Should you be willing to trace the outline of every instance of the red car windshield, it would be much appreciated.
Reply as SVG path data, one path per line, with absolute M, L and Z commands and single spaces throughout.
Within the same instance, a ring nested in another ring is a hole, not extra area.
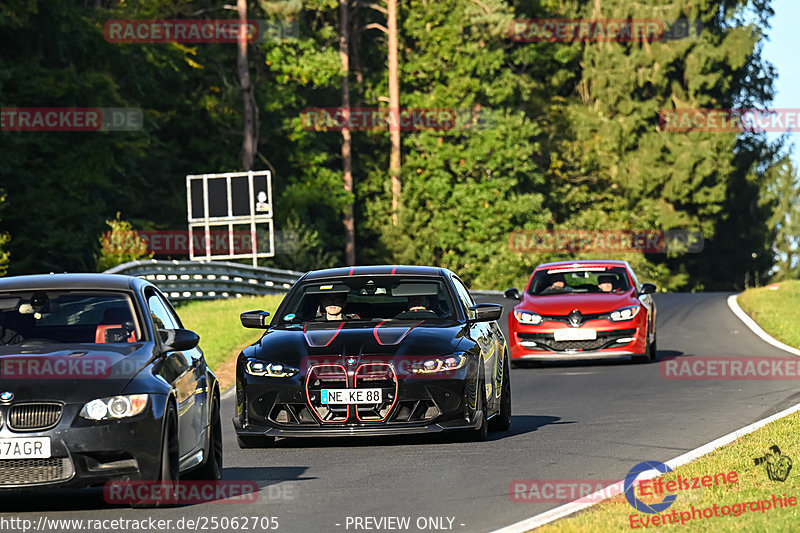
M 630 289 L 630 284 L 625 267 L 603 267 L 599 266 L 582 269 L 561 268 L 542 269 L 536 272 L 528 291 L 530 295 L 539 296 L 571 294 L 584 294 L 588 293 L 609 294 L 625 292 Z

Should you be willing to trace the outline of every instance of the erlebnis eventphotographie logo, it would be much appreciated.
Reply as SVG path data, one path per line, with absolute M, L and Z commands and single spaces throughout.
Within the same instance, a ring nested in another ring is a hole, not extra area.
M 759 457 L 753 459 L 756 466 L 763 464 L 769 479 L 773 481 L 778 481 L 783 482 L 787 479 L 793 464 L 792 460 L 789 456 L 783 455 L 780 449 L 777 445 L 772 445 L 769 449 L 770 451 L 763 456 Z

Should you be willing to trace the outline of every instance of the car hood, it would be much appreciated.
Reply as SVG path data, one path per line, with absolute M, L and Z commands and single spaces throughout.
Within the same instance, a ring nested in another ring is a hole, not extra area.
M 147 365 L 153 354 L 153 343 L 142 342 L 123 345 L 107 345 L 98 350 L 96 345 L 78 344 L 43 344 L 0 347 L 0 392 L 8 391 L 14 393 L 14 401 L 56 400 L 68 403 L 121 394 L 129 382 Z
M 450 354 L 458 350 L 464 335 L 464 326 L 457 321 L 386 321 L 379 323 L 353 322 L 315 323 L 277 327 L 267 330 L 260 340 L 243 351 L 246 356 L 299 365 L 305 357 L 358 355 L 367 356 L 422 356 Z
M 634 297 L 632 290 L 627 292 L 618 294 L 604 294 L 592 293 L 534 296 L 525 294 L 521 303 L 516 308 L 528 310 L 544 315 L 566 315 L 576 309 L 583 314 L 607 313 L 624 306 L 638 304 L 639 300 Z

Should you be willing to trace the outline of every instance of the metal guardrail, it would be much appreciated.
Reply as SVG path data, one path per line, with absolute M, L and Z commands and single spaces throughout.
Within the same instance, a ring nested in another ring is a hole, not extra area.
M 208 300 L 234 297 L 285 294 L 304 272 L 251 266 L 235 263 L 217 261 L 211 262 L 185 261 L 170 260 L 153 260 L 133 261 L 122 264 L 105 271 L 110 274 L 120 274 L 141 277 L 156 285 L 171 301 Z M 494 290 L 469 290 L 472 295 L 502 296 L 504 291 Z
M 208 262 L 184 261 L 144 260 L 125 263 L 109 269 L 104 273 L 136 276 L 145 279 L 157 286 L 173 302 L 193 300 L 209 300 L 234 297 L 285 294 L 304 272 L 252 266 L 220 261 Z

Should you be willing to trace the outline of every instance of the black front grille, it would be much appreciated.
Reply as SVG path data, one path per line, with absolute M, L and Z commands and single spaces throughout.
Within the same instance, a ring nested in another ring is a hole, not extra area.
M 16 404 L 11 407 L 8 417 L 8 424 L 11 429 L 16 430 L 30 431 L 47 429 L 57 425 L 62 415 L 62 405 L 53 403 L 30 403 L 28 404 Z
M 270 420 L 280 424 L 307 424 L 312 413 L 323 423 L 341 423 L 386 422 L 394 408 L 397 399 L 398 379 L 392 364 L 382 362 L 362 363 L 359 367 L 347 369 L 342 365 L 334 364 L 324 364 L 312 366 L 309 370 L 306 391 L 310 409 L 303 410 L 302 406 L 290 404 L 277 404 L 270 413 Z M 344 405 L 329 405 L 321 403 L 321 389 L 342 389 L 353 388 L 362 389 L 369 388 L 382 390 L 382 401 L 376 404 Z
M 533 341 L 536 346 L 531 346 L 525 345 L 526 348 L 531 349 L 547 350 L 560 352 L 565 351 L 593 351 L 612 347 L 617 345 L 617 339 L 636 336 L 636 328 L 628 329 L 609 331 L 605 332 L 601 331 L 597 331 L 597 339 L 591 340 L 583 340 L 555 341 L 553 333 L 518 333 L 519 341 Z M 628 343 L 620 343 L 621 346 Z
M 583 314 L 579 315 L 578 326 L 590 321 L 600 319 L 604 319 L 608 317 L 608 313 L 596 313 L 594 314 Z M 542 315 L 543 321 L 548 321 L 559 322 L 567 324 L 570 324 L 569 315 Z
M 7 486 L 16 486 L 61 481 L 71 478 L 75 470 L 70 458 L 49 458 L 47 459 L 22 459 L 0 460 L 0 487 Z
M 348 382 L 347 371 L 342 365 L 334 364 L 315 365 L 309 369 L 306 392 L 309 403 L 319 419 L 324 423 L 346 422 L 349 417 L 350 410 L 348 405 L 330 405 L 322 404 L 321 391 L 325 389 L 332 389 L 347 388 Z
M 354 375 L 354 388 L 380 388 L 382 392 L 382 403 L 373 405 L 359 405 L 355 407 L 358 420 L 366 422 L 373 421 L 385 421 L 396 401 L 396 395 L 398 391 L 398 382 L 393 366 L 387 363 L 366 363 L 358 368 Z

